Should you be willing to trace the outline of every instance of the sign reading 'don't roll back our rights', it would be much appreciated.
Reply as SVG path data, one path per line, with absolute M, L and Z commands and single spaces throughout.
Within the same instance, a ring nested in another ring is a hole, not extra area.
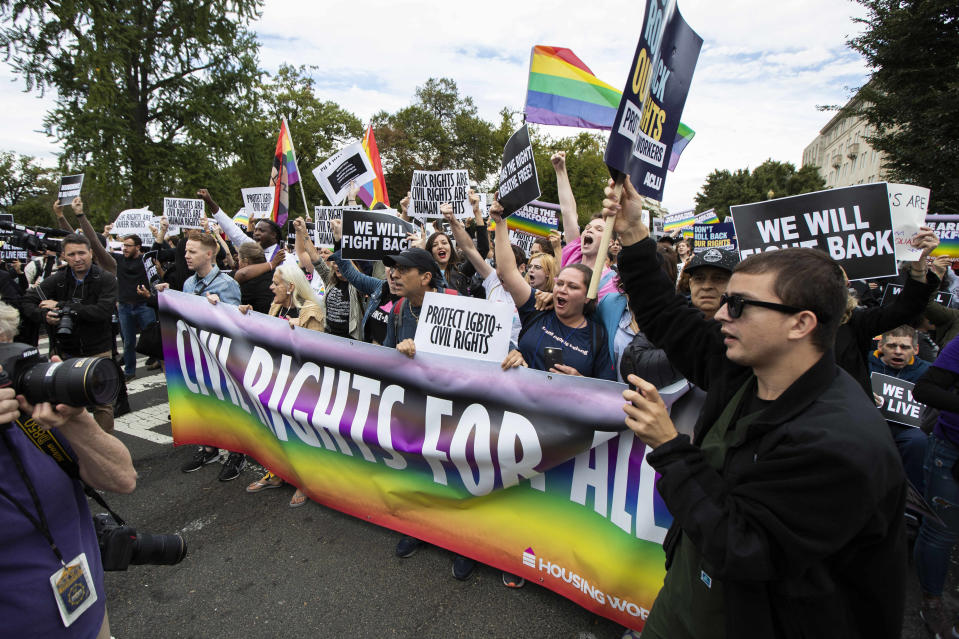
M 815 248 L 824 251 L 841 264 L 850 280 L 892 276 L 898 273 L 889 200 L 885 182 L 833 189 L 743 205 L 730 206 L 741 258 L 745 258 L 754 253 L 793 247 Z

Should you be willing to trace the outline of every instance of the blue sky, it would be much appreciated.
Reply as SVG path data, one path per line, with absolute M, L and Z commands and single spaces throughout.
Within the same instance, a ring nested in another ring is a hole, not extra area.
M 488 0 L 481 4 L 430 0 L 366 1 L 323 3 L 294 0 L 267 0 L 262 17 L 253 26 L 261 41 L 261 66 L 273 72 L 281 63 L 315 65 L 318 97 L 336 102 L 365 120 L 380 109 L 391 111 L 409 104 L 417 86 L 430 77 L 452 77 L 463 94 L 472 96 L 482 116 L 495 123 L 503 106 L 521 111 L 525 96 L 530 46 L 537 44 L 569 47 L 602 79 L 615 87 L 623 86 L 642 23 L 643 3 L 634 1 L 562 2 Z M 817 105 L 843 103 L 866 80 L 867 70 L 859 56 L 847 48 L 844 42 L 861 28 L 851 18 L 863 16 L 860 5 L 847 0 L 726 0 L 680 0 L 680 11 L 705 41 L 682 118 L 697 134 L 666 183 L 664 204 L 674 211 L 692 206 L 694 196 L 711 170 L 754 167 L 768 158 L 801 164 L 802 151 L 832 116 L 816 110 Z M 22 93 L 22 82 L 13 78 L 7 67 L 0 65 L 0 92 L 6 108 L 0 127 L 0 148 L 52 159 L 57 147 L 37 131 L 52 100 Z M 553 136 L 579 133 L 576 129 L 548 127 Z M 295 131 L 299 138 L 310 132 Z

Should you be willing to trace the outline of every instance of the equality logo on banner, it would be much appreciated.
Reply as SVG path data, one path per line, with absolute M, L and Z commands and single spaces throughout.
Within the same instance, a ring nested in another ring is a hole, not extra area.
M 639 630 L 662 584 L 665 562 L 660 544 L 672 519 L 655 490 L 656 473 L 645 460 L 647 449 L 623 424 L 621 384 L 521 368 L 503 372 L 498 362 L 470 361 L 418 352 L 413 359 L 391 349 L 298 328 L 291 331 L 286 321 L 259 314 L 243 314 L 228 305 L 213 306 L 195 296 L 167 290 L 159 296 L 160 313 L 173 434 L 176 445 L 204 443 L 248 454 L 323 505 L 420 539 L 537 582 L 597 613 Z M 678 396 L 664 388 L 661 394 L 668 407 Z M 522 552 L 536 550 L 532 563 Z
M 528 126 L 524 125 L 510 137 L 504 149 L 498 192 L 498 200 L 503 208 L 503 217 L 509 216 L 525 205 L 539 197 L 541 193 L 529 135 Z
M 342 255 L 343 259 L 379 260 L 388 255 L 396 255 L 409 248 L 408 234 L 417 233 L 419 229 L 414 225 L 399 218 L 395 210 L 385 209 L 370 211 L 354 209 L 342 209 Z
M 670 158 L 694 70 L 703 41 L 683 19 L 674 0 L 647 0 L 642 33 L 630 69 L 627 81 L 611 132 L 604 159 L 607 165 L 618 172 L 628 174 L 634 186 L 641 195 L 661 201 Z
M 794 247 L 816 248 L 824 251 L 841 264 L 850 280 L 876 278 L 896 275 L 897 267 L 889 200 L 885 183 L 838 188 L 749 204 L 730 206 L 741 258 L 759 252 Z
M 469 200 L 469 181 L 468 170 L 420 171 L 416 170 L 413 174 L 410 191 L 409 215 L 421 219 L 443 219 L 439 206 L 446 203 L 452 204 L 454 216 L 460 219 L 472 216 L 472 210 Z

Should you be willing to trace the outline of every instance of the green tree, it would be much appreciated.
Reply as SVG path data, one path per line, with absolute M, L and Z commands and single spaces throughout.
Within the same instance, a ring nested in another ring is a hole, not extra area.
M 819 174 L 817 166 L 806 165 L 797 171 L 792 163 L 784 163 L 769 159 L 751 171 L 747 168 L 733 171 L 716 169 L 708 175 L 705 183 L 695 197 L 697 213 L 713 208 L 720 219 L 726 219 L 731 205 L 744 204 L 769 199 L 771 194 L 776 198 L 816 191 L 825 188 L 825 183 Z
M 865 118 L 875 133 L 866 139 L 872 147 L 885 155 L 884 166 L 893 180 L 931 188 L 930 212 L 959 213 L 959 83 L 956 79 L 959 68 L 959 4 L 953 0 L 857 0 L 868 12 L 866 18 L 857 20 L 865 26 L 863 34 L 848 41 L 851 47 L 863 55 L 872 70 L 869 82 L 859 90 L 857 103 L 848 111 Z
M 484 183 L 494 171 L 498 171 L 505 139 L 494 125 L 479 117 L 472 97 L 460 95 L 456 83 L 450 78 L 429 78 L 424 85 L 416 89 L 414 103 L 392 114 L 381 111 L 373 116 L 374 129 L 383 165 L 387 189 L 392 203 L 397 203 L 409 190 L 414 170 L 468 169 L 471 180 Z
M 0 152 L 0 210 L 13 215 L 16 222 L 27 225 L 54 226 L 55 222 L 51 207 L 59 185 L 55 170 L 37 165 L 33 157 L 8 151 Z
M 575 199 L 580 226 L 586 225 L 591 218 L 592 214 L 601 211 L 605 187 L 609 178 L 609 172 L 603 158 L 607 141 L 605 135 L 598 133 L 582 132 L 575 136 L 558 138 L 535 134 L 531 138 L 533 143 L 535 160 L 542 194 L 540 200 L 556 203 L 559 201 L 554 169 L 549 158 L 557 151 L 565 151 L 567 170 Z
M 223 169 L 236 160 L 235 125 L 252 115 L 244 109 L 257 77 L 257 40 L 245 26 L 258 15 L 262 0 L 201 0 L 194 2 L 76 0 L 63 3 L 40 0 L 0 0 L 0 45 L 7 49 L 12 69 L 26 81 L 27 89 L 55 90 L 58 105 L 44 117 L 45 131 L 62 143 L 61 165 L 85 173 L 84 196 L 92 215 L 102 221 L 129 205 L 158 204 L 162 195 L 188 195 L 200 185 L 215 187 Z

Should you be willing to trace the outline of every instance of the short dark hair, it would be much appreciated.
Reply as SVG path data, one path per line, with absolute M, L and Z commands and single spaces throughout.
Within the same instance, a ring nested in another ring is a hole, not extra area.
M 78 233 L 70 233 L 62 238 L 61 243 L 61 250 L 65 250 L 65 246 L 68 244 L 80 244 L 85 246 L 89 250 L 91 250 L 91 244 L 88 238 L 82 234 Z
M 122 241 L 130 240 L 138 247 L 142 247 L 142 240 L 140 236 L 135 234 L 131 234 L 126 236 L 122 237 Z
M 542 252 L 552 255 L 553 251 L 552 247 L 548 238 L 538 237 L 533 241 L 533 245 L 537 245 L 540 246 Z
M 268 218 L 259 218 L 252 222 L 252 228 L 256 229 L 255 228 L 258 224 L 262 223 L 266 223 L 270 227 L 274 234 L 277 239 L 278 244 L 282 239 L 282 232 L 281 228 L 277 223 L 272 220 Z
M 522 266 L 528 264 L 528 258 L 524 250 L 515 244 L 511 244 L 511 248 L 516 262 L 517 268 Z
M 571 263 L 560 269 L 559 273 L 565 270 L 570 269 L 576 270 L 582 274 L 588 290 L 592 279 L 593 271 L 594 270 L 581 263 Z M 595 311 L 597 307 L 597 301 L 594 299 L 589 299 L 584 307 L 584 315 L 592 315 Z
M 754 254 L 741 262 L 734 269 L 734 273 L 753 274 L 774 273 L 773 291 L 785 305 L 811 311 L 817 316 L 818 324 L 811 334 L 813 344 L 823 352 L 833 347 L 837 331 L 846 308 L 848 293 L 845 276 L 839 264 L 822 251 L 809 248 L 790 248 Z

